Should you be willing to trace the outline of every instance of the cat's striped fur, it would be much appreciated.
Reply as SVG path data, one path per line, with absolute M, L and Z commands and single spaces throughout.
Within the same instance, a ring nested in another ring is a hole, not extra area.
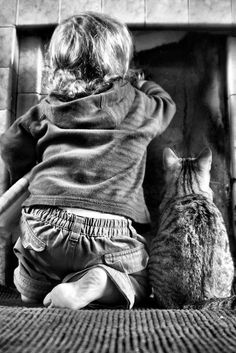
M 232 283 L 234 275 L 234 267 L 229 245 L 227 233 L 221 213 L 212 201 L 212 192 L 209 185 L 212 155 L 209 149 L 204 150 L 197 158 L 178 158 L 171 149 L 166 148 L 163 155 L 166 178 L 166 188 L 160 208 L 160 218 L 159 229 L 151 245 L 149 267 L 150 281 L 156 301 L 161 308 L 182 308 L 189 305 L 193 307 L 203 307 L 214 302 L 220 307 L 220 303 L 227 306 L 231 304 L 235 306 L 235 297 L 226 300 L 213 300 L 217 298 L 227 298 L 231 296 Z

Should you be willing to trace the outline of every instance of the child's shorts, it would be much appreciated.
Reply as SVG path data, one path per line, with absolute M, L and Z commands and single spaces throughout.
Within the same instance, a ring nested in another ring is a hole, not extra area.
M 135 303 L 147 298 L 149 293 L 147 269 L 148 257 L 144 238 L 135 231 L 130 220 L 122 219 L 108 219 L 84 218 L 55 207 L 23 207 L 21 221 L 21 237 L 17 242 L 14 249 L 19 261 L 19 265 L 16 269 L 14 275 L 14 283 L 21 294 L 33 300 L 42 301 L 46 294 L 52 290 L 57 284 L 64 282 L 71 282 L 80 278 L 89 270 L 95 267 L 102 267 L 124 297 L 124 307 L 131 308 Z

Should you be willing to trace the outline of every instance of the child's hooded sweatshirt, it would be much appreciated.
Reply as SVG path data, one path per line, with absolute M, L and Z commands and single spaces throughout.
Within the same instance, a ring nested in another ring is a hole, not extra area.
M 1 137 L 0 144 L 2 157 L 6 164 L 12 183 L 32 169 L 29 188 L 30 196 L 25 202 L 24 206 L 43 205 L 88 209 L 127 217 L 139 223 L 149 223 L 149 215 L 145 204 L 142 184 L 144 178 L 147 146 L 155 136 L 162 133 L 167 127 L 175 112 L 175 105 L 169 95 L 158 85 L 153 82 L 146 81 L 140 89 L 136 89 L 129 82 L 117 81 L 107 90 L 101 93 L 87 96 L 66 102 L 60 101 L 55 94 L 50 94 L 25 114 L 16 120 L 8 130 Z

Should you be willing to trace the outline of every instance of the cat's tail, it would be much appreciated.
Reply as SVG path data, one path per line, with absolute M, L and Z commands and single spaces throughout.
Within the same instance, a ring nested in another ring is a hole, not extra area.
M 232 295 L 232 296 L 224 298 L 214 298 L 201 301 L 193 304 L 185 305 L 183 309 L 200 309 L 198 310 L 207 309 L 212 310 L 221 309 L 236 310 L 236 295 Z

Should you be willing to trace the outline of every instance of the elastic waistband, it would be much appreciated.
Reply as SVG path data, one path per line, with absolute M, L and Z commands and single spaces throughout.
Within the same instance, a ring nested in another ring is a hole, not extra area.
M 93 218 L 83 217 L 79 216 L 57 207 L 45 206 L 35 206 L 31 207 L 24 207 L 23 211 L 36 217 L 43 221 L 61 228 L 66 229 L 70 231 L 76 232 L 80 235 L 82 227 L 86 235 L 95 236 L 103 236 L 107 237 L 120 236 L 126 236 L 130 234 L 131 220 L 127 219 L 115 219 Z

